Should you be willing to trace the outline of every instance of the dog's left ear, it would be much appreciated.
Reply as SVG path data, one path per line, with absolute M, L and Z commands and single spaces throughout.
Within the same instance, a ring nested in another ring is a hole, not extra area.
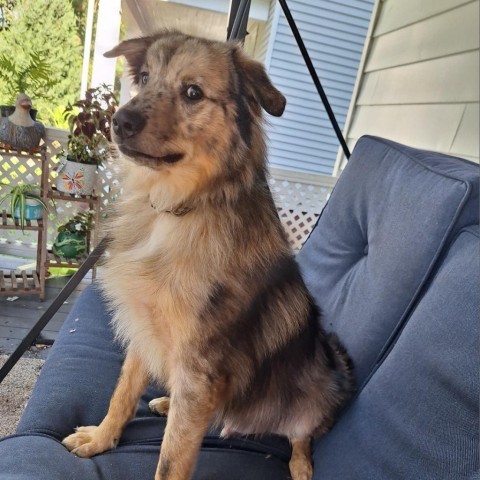
M 156 37 L 155 36 L 143 37 L 131 39 L 123 41 L 111 50 L 104 53 L 103 55 L 108 58 L 118 57 L 118 56 L 124 55 L 130 67 L 130 72 L 137 84 L 138 82 L 138 76 L 139 70 L 142 66 L 145 60 L 146 53 L 150 45 L 155 41 Z
M 266 112 L 274 116 L 280 117 L 283 113 L 286 105 L 286 99 L 282 93 L 273 86 L 267 74 L 263 65 L 259 62 L 251 59 L 246 56 L 238 45 L 233 46 L 233 57 L 237 67 L 241 69 L 246 78 L 248 85 L 253 92 L 257 100 Z

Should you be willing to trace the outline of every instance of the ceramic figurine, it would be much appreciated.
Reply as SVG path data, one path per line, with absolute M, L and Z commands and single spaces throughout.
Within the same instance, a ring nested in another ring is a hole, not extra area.
M 6 144 L 15 149 L 24 150 L 28 151 L 40 145 L 40 140 L 45 138 L 45 130 L 44 125 L 40 122 L 33 120 L 30 115 L 30 111 L 32 107 L 32 103 L 29 97 L 25 93 L 21 93 L 17 96 L 14 113 L 5 118 L 0 118 L 0 142 Z

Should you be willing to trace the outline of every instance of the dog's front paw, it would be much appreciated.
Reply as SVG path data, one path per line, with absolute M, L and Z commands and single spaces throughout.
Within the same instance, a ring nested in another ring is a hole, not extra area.
M 292 480 L 311 480 L 313 475 L 313 468 L 311 462 L 306 459 L 291 459 L 289 466 Z
M 313 475 L 313 469 L 311 463 L 306 461 L 300 461 L 295 461 L 289 463 L 290 471 L 292 480 L 311 480 Z
M 113 448 L 116 446 L 116 439 L 111 438 L 103 433 L 99 427 L 95 426 L 88 426 L 84 427 L 78 427 L 75 433 L 63 439 L 62 444 L 70 451 L 74 454 L 80 457 L 88 458 Z

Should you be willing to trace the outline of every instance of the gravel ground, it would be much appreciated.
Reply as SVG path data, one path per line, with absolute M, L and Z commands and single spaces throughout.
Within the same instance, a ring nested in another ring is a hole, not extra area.
M 44 359 L 28 358 L 21 358 L 15 366 L 9 373 L 0 385 L 0 437 L 14 433 L 19 419 L 30 397 L 32 389 L 39 373 L 44 363 Z M 8 357 L 4 355 L 0 355 L 0 366 L 3 365 Z

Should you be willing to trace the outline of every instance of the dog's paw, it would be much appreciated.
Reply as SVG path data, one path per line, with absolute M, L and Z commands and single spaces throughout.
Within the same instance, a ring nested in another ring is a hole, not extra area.
M 304 459 L 299 459 L 295 460 L 291 460 L 289 466 L 292 480 L 311 480 L 313 476 L 313 471 L 312 464 L 308 460 Z
M 149 407 L 152 412 L 158 415 L 165 416 L 168 414 L 169 409 L 170 401 L 169 397 L 160 397 L 162 398 L 157 398 L 150 401 L 149 403 Z
M 85 427 L 78 427 L 75 433 L 63 439 L 62 444 L 70 451 L 78 457 L 88 458 L 113 448 L 116 446 L 116 440 L 108 437 L 96 426 L 87 426 Z

